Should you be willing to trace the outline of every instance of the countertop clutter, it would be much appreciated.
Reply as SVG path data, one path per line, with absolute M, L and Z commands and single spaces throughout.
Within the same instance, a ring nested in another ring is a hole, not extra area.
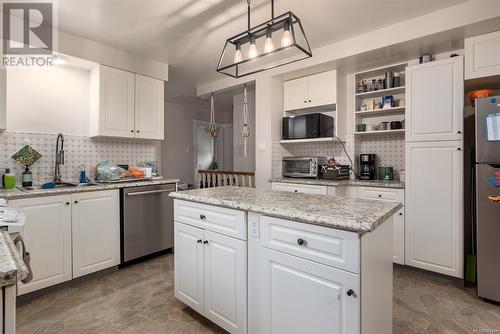
M 403 206 L 399 202 L 385 202 L 363 199 L 283 192 L 239 187 L 218 187 L 171 193 L 170 196 L 178 199 L 258 213 L 280 218 L 296 220 L 307 223 L 356 232 L 360 234 L 373 231 Z
M 25 189 L 21 190 L 17 189 L 7 190 L 0 189 L 0 198 L 3 198 L 7 200 L 33 197 L 48 196 L 85 192 L 116 189 L 152 185 L 158 185 L 176 183 L 181 181 L 178 179 L 174 179 L 162 178 L 164 179 L 125 182 L 117 183 L 105 183 L 92 185 L 54 188 L 50 189 L 44 189 L 36 187 L 32 190 Z
M 335 186 L 360 186 L 375 187 L 386 188 L 405 189 L 405 183 L 400 181 L 394 181 L 372 180 L 341 180 L 339 181 L 335 180 L 315 179 L 309 178 L 271 178 L 268 182 L 279 182 L 283 183 L 304 184 L 312 185 Z
M 28 270 L 20 256 L 6 228 L 1 228 L 0 233 L 0 286 L 6 286 L 15 284 L 18 281 L 20 281 L 27 277 L 28 273 Z

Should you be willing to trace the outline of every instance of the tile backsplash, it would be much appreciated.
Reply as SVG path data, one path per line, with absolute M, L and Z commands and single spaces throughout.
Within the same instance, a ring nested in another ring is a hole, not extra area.
M 64 135 L 65 164 L 61 166 L 61 173 L 64 180 L 77 180 L 81 164 L 86 166 L 87 176 L 91 172 L 91 168 L 95 166 L 97 162 L 104 159 L 115 164 L 136 164 L 141 161 L 150 160 L 159 160 L 157 153 L 157 143 L 153 141 L 143 141 L 127 139 L 101 138 L 91 138 L 83 136 Z M 31 166 L 34 184 L 41 184 L 51 180 L 54 172 L 55 148 L 57 134 L 7 132 L 0 135 L 0 175 L 8 168 L 15 172 L 19 181 L 24 168 L 11 159 L 12 155 L 26 144 L 30 145 L 36 150 L 42 154 L 42 158 Z
M 393 166 L 397 176 L 400 170 L 404 169 L 404 151 L 405 145 L 404 136 L 396 135 L 372 135 L 365 138 L 354 140 L 354 135 L 347 135 L 345 144 L 346 150 L 353 161 L 357 170 L 359 154 L 368 153 L 375 153 L 377 156 L 377 166 Z M 282 144 L 278 141 L 273 141 L 272 150 L 272 177 L 282 177 L 282 158 L 289 156 L 330 156 L 334 155 L 337 161 L 343 164 L 349 164 L 349 161 L 343 150 L 339 142 L 322 142 Z

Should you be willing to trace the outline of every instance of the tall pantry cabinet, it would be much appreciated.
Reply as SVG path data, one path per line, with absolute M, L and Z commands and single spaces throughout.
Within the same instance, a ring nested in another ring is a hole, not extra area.
M 407 103 L 406 120 L 406 205 L 405 261 L 408 265 L 456 277 L 463 278 L 463 102 L 464 96 L 463 57 L 459 56 L 407 67 L 406 74 L 406 99 Z

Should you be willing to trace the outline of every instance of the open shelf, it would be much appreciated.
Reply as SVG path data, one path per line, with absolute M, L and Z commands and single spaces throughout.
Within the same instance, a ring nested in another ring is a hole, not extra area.
M 387 134 L 398 134 L 405 133 L 405 129 L 399 129 L 395 130 L 382 130 L 372 131 L 354 132 L 355 135 L 368 135 Z
M 392 94 L 404 93 L 405 87 L 406 86 L 398 86 L 400 87 L 395 87 L 386 89 L 371 91 L 367 92 L 357 93 L 354 95 L 359 96 L 365 97 L 382 96 L 387 95 L 387 93 L 394 93 Z
M 384 66 L 370 69 L 361 71 L 355 73 L 356 76 L 365 78 L 365 77 L 382 75 L 387 71 L 395 71 L 404 72 L 408 64 L 407 62 L 402 62 L 404 63 L 398 63 Z
M 400 106 L 402 107 L 394 107 L 381 109 L 362 111 L 355 111 L 356 116 L 365 116 L 378 115 L 395 114 L 404 113 L 405 111 L 405 106 Z
M 317 138 L 301 139 L 281 140 L 280 139 L 280 143 L 284 144 L 289 143 L 302 143 L 321 142 L 332 142 L 338 140 L 334 137 L 325 137 L 323 138 Z

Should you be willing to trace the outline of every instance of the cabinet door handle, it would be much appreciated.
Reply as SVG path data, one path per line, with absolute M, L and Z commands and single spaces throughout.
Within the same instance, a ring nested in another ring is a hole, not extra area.
M 355 292 L 351 289 L 350 289 L 345 293 L 349 296 L 352 296 L 354 293 Z
M 305 244 L 306 243 L 304 239 L 300 238 L 297 239 L 297 244 L 301 246 Z
M 297 191 L 299 190 L 294 190 L 295 193 L 299 192 Z
M 399 213 L 400 216 L 404 215 L 402 214 L 404 213 Z
M 463 132 L 461 131 L 457 131 L 458 134 L 461 134 Z
M 198 242 L 196 243 L 202 243 L 202 240 L 200 239 L 196 241 Z
M 307 103 L 307 100 L 304 100 L 304 103 Z
M 313 101 L 309 99 L 308 102 L 312 102 Z
M 205 220 L 206 218 L 206 216 L 202 214 L 201 213 L 200 218 L 201 220 Z
M 139 133 L 141 131 L 137 130 L 136 132 Z
M 135 132 L 133 131 L 135 130 L 130 130 L 131 133 Z
M 378 194 L 378 197 L 381 198 L 383 196 L 380 194 Z
M 78 204 L 78 201 L 76 200 L 75 199 L 74 204 Z
M 67 202 L 64 204 L 69 205 L 70 205 L 70 202 Z
M 461 151 L 463 149 L 461 148 L 457 148 L 458 151 Z
M 206 239 L 203 243 L 207 245 L 209 244 L 209 243 Z

